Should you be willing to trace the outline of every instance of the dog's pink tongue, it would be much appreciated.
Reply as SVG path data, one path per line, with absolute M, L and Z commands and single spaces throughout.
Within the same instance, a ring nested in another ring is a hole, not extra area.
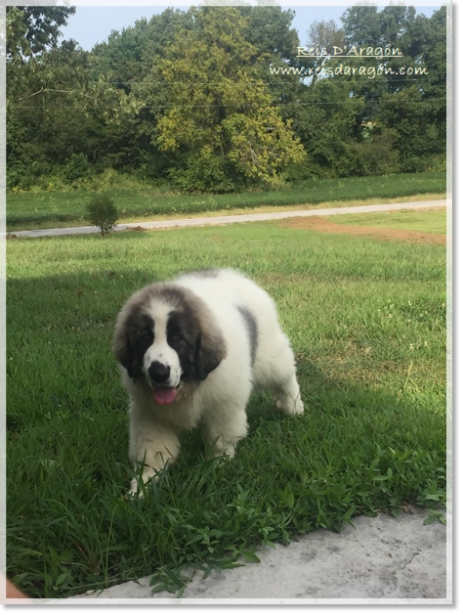
M 154 389 L 153 394 L 154 400 L 159 404 L 163 405 L 167 405 L 172 404 L 175 400 L 177 395 L 177 391 L 175 388 L 165 387 L 161 387 Z

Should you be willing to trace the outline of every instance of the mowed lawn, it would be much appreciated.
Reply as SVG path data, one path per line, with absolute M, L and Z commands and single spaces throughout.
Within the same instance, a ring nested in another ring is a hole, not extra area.
M 231 567 L 238 560 L 255 562 L 257 545 L 288 541 L 295 535 L 322 527 L 335 530 L 358 514 L 376 515 L 381 509 L 399 515 L 409 502 L 428 505 L 430 522 L 439 515 L 433 508 L 446 497 L 446 246 L 286 228 L 273 222 L 169 231 L 115 233 L 103 239 L 97 235 L 70 238 L 14 239 L 8 241 L 7 318 L 8 528 L 7 575 L 28 594 L 38 597 L 62 597 L 153 574 L 156 586 L 178 591 L 185 581 L 184 565 Z M 267 394 L 254 395 L 249 406 L 250 436 L 239 445 L 235 459 L 219 465 L 210 460 L 196 432 L 184 436 L 181 458 L 141 500 L 126 497 L 131 474 L 127 456 L 127 401 L 111 351 L 112 330 L 119 309 L 132 292 L 147 283 L 171 277 L 183 270 L 210 267 L 238 267 L 267 289 L 278 303 L 282 325 L 292 340 L 306 413 L 300 417 L 281 416 Z M 434 212 L 421 212 L 422 221 Z

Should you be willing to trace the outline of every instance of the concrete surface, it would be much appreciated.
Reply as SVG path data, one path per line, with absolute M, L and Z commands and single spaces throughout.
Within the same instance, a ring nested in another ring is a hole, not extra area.
M 447 527 L 437 521 L 430 525 L 422 525 L 428 514 L 414 506 L 409 514 L 402 514 L 395 518 L 384 514 L 371 518 L 363 516 L 353 520 L 353 526 L 346 524 L 339 534 L 321 529 L 303 536 L 288 546 L 277 545 L 275 549 L 263 547 L 258 553 L 261 562 L 229 570 L 213 571 L 206 579 L 201 571 L 195 571 L 181 598 L 166 591 L 152 595 L 149 577 L 115 586 L 108 589 L 59 602 L 69 604 L 147 603 L 156 604 L 299 604 L 318 603 L 359 604 L 366 603 L 383 604 L 451 604 L 451 543 L 447 544 L 447 530 L 451 538 L 451 525 L 449 519 Z
M 423 209 L 441 207 L 445 207 L 451 203 L 444 200 L 425 201 L 374 205 L 369 205 L 335 208 L 250 214 L 242 214 L 236 215 L 170 220 L 161 220 L 148 222 L 137 222 L 117 225 L 114 230 L 118 231 L 178 228 L 205 226 L 209 225 L 213 226 L 237 223 L 283 219 L 295 217 L 305 217 L 360 213 L 390 211 L 405 209 Z M 10 234 L 19 238 L 86 234 L 99 233 L 99 229 L 94 226 L 17 231 L 12 231 Z

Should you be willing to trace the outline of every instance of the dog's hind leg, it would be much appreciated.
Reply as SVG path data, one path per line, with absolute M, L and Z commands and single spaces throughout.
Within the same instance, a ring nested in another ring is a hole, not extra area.
M 287 337 L 282 332 L 278 332 L 264 341 L 266 351 L 260 353 L 254 367 L 256 388 L 266 390 L 273 393 L 277 407 L 287 414 L 303 414 L 304 408 L 297 379 L 294 354 Z
M 303 402 L 302 402 L 298 383 L 297 382 L 295 373 L 290 380 L 285 383 L 272 386 L 272 391 L 274 395 L 276 406 L 284 412 L 288 414 L 302 414 L 304 410 Z

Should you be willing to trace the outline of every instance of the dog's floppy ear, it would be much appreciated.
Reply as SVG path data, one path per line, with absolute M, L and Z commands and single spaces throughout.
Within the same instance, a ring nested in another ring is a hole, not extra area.
M 216 336 L 200 333 L 195 344 L 195 363 L 196 373 L 199 380 L 203 380 L 215 369 L 216 369 L 226 355 L 225 344 L 221 336 Z
M 134 349 L 130 341 L 129 335 L 118 328 L 115 335 L 113 345 L 113 353 L 115 357 L 123 367 L 127 370 L 129 377 L 133 378 L 135 375 L 135 356 Z
M 139 292 L 130 299 L 120 312 L 116 323 L 113 344 L 113 354 L 122 366 L 127 370 L 129 377 L 136 379 L 142 375 L 143 355 L 147 348 L 140 343 L 140 336 L 144 330 L 148 328 L 154 331 L 154 322 L 148 315 L 143 312 L 143 304 L 141 301 Z

